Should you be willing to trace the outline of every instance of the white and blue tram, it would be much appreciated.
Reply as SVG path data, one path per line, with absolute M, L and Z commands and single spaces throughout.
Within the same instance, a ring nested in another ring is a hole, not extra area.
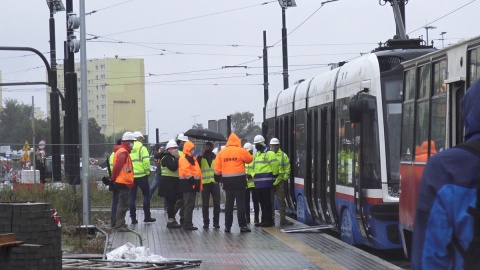
M 390 47 L 383 47 L 334 69 L 286 89 L 268 100 L 265 110 L 267 141 L 273 137 L 279 138 L 282 148 L 290 157 L 292 172 L 291 177 L 286 186 L 288 212 L 295 215 L 299 221 L 308 224 L 322 224 L 331 225 L 340 232 L 342 240 L 353 245 L 366 245 L 379 249 L 390 249 L 401 248 L 398 226 L 398 201 L 399 171 L 403 73 L 402 62 L 433 51 L 431 47 L 421 46 L 418 40 L 391 41 Z

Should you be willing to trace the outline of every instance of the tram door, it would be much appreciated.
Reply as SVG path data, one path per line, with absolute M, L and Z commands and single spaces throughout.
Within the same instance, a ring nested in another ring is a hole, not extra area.
M 323 215 L 322 207 L 319 194 L 320 181 L 319 172 L 322 165 L 320 161 L 320 154 L 319 150 L 321 142 L 319 131 L 320 122 L 319 119 L 319 110 L 316 108 L 308 111 L 307 135 L 307 166 L 307 173 L 305 181 L 305 188 L 306 200 L 308 205 L 308 209 L 310 209 L 310 214 L 315 224 L 322 224 L 326 218 Z
M 279 138 L 281 147 L 284 152 L 290 157 L 290 165 L 292 169 L 294 165 L 293 163 L 294 159 L 294 142 L 293 138 L 292 115 L 285 115 L 280 119 L 279 128 Z M 285 188 L 286 186 L 285 192 L 287 204 L 287 210 L 290 210 L 296 212 L 296 202 L 294 188 L 294 180 L 293 173 L 291 173 L 290 178 L 287 182 Z
M 451 134 L 450 139 L 449 148 L 459 144 L 463 142 L 464 138 L 464 134 L 463 121 L 461 117 L 461 101 L 465 93 L 465 81 L 460 81 L 458 82 L 450 83 L 448 87 L 450 90 L 450 114 L 451 116 L 449 128 L 449 133 Z
M 336 207 L 335 202 L 335 181 L 333 181 L 331 177 L 332 151 L 332 122 L 331 120 L 332 106 L 327 106 L 314 111 L 316 112 L 313 114 L 311 126 L 313 127 L 312 134 L 313 142 L 311 146 L 312 160 L 314 165 L 312 169 L 313 199 L 313 203 L 319 217 L 321 217 L 322 223 L 334 224 L 336 219 L 334 215 Z

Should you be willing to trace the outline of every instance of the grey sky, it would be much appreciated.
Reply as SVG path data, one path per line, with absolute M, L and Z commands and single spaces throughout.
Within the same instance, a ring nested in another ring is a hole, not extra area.
M 171 139 L 177 133 L 189 129 L 195 120 L 207 127 L 207 120 L 225 118 L 229 113 L 248 111 L 255 113 L 255 122 L 261 122 L 263 102 L 262 47 L 263 30 L 267 31 L 267 42 L 269 46 L 276 45 L 269 49 L 270 96 L 283 89 L 281 49 L 281 9 L 277 1 L 185 0 L 167 1 L 161 0 L 96 0 L 86 1 L 86 12 L 98 11 L 86 17 L 87 38 L 99 36 L 95 41 L 87 42 L 87 58 L 120 57 L 145 59 L 146 91 L 146 109 L 149 113 L 149 132 L 153 137 L 155 128 L 160 128 L 161 140 Z M 352 59 L 375 48 L 378 42 L 384 42 L 396 32 L 391 5 L 380 6 L 377 0 L 341 0 L 321 6 L 321 0 L 297 0 L 297 7 L 287 9 L 287 28 L 289 33 L 298 27 L 288 38 L 290 86 L 299 79 L 307 79 L 327 69 L 326 64 Z M 407 34 L 411 37 L 426 36 L 424 26 L 430 23 L 438 28 L 429 31 L 429 39 L 434 41 L 437 48 L 441 48 L 440 32 L 445 32 L 445 45 L 478 35 L 480 1 L 464 0 L 410 0 L 406 7 Z M 33 47 L 44 53 L 50 60 L 48 27 L 49 11 L 45 1 L 37 0 L 2 1 L 0 12 L 0 31 L 2 35 L 0 46 L 20 46 Z M 29 53 L 0 52 L 0 65 L 3 75 L 4 82 L 45 80 L 45 72 L 38 57 L 20 57 Z M 36 105 L 46 109 L 45 86 L 4 87 L 3 98 L 13 98 L 30 105 L 34 95 Z M 65 38 L 65 12 L 55 14 L 57 39 L 57 59 L 60 64 L 63 60 L 63 42 Z M 233 65 L 244 65 L 249 68 L 221 69 Z M 74 0 L 74 10 L 79 13 L 78 0 Z

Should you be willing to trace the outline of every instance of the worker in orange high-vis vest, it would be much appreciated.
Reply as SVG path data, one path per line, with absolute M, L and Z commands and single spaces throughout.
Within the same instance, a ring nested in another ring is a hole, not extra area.
M 198 228 L 194 226 L 192 222 L 193 210 L 195 206 L 196 193 L 201 190 L 201 170 L 198 162 L 196 158 L 193 153 L 194 147 L 195 147 L 193 143 L 187 140 L 183 147 L 183 155 L 181 155 L 178 162 L 179 184 L 179 191 L 183 193 L 184 207 L 184 221 L 183 230 L 197 230 Z
M 237 211 L 237 218 L 241 233 L 242 232 L 251 232 L 246 223 L 245 208 L 245 196 L 247 184 L 246 180 L 245 163 L 249 163 L 253 160 L 252 156 L 246 149 L 242 148 L 241 141 L 236 134 L 232 133 L 229 137 L 225 148 L 220 151 L 217 156 L 214 163 L 215 181 L 222 181 L 226 195 L 225 214 L 225 232 L 230 232 L 233 221 L 233 207 L 236 199 Z
M 132 132 L 125 132 L 122 137 L 122 142 L 114 148 L 113 166 L 111 178 L 119 194 L 119 200 L 116 215 L 115 225 L 114 229 L 118 231 L 129 231 L 125 221 L 126 212 L 129 208 L 129 198 L 130 190 L 134 183 L 134 177 L 133 164 L 129 154 L 130 154 L 131 150 L 136 139 Z

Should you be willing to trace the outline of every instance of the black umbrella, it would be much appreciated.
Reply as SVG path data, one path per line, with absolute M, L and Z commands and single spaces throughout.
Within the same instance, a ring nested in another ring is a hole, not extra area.
M 190 129 L 183 134 L 186 136 L 198 139 L 210 141 L 226 141 L 226 139 L 222 134 L 212 131 L 208 130 L 196 129 Z

